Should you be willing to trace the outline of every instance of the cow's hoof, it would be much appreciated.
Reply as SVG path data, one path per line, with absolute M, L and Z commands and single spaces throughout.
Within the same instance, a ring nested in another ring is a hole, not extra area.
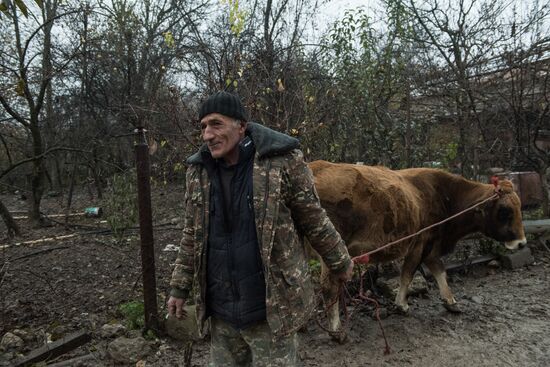
M 449 303 L 444 302 L 443 305 L 447 310 L 448 311 L 452 313 L 461 313 L 463 312 L 461 308 L 458 305 L 458 303 L 449 304 Z
M 342 331 L 337 331 L 339 332 L 331 332 L 330 334 L 332 339 L 340 344 L 344 344 L 348 341 L 348 337 L 347 333 Z
M 395 304 L 395 309 L 396 313 L 404 315 L 408 315 L 410 310 L 410 308 L 407 304 L 403 305 Z

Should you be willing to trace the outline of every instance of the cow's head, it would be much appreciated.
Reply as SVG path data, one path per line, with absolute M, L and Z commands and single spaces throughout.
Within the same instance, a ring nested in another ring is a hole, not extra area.
M 518 195 L 514 192 L 512 183 L 507 180 L 499 181 L 496 187 L 499 197 L 489 203 L 485 210 L 485 224 L 486 234 L 498 241 L 504 242 L 507 248 L 512 250 L 517 249 L 520 244 L 526 244 L 526 240 L 522 222 L 521 207 L 521 203 Z

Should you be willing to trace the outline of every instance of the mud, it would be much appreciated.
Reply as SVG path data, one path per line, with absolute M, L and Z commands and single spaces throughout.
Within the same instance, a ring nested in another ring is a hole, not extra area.
M 407 317 L 391 312 L 381 322 L 392 352 L 384 355 L 384 342 L 377 321 L 372 318 L 372 306 L 355 312 L 349 322 L 349 338 L 346 344 L 336 343 L 312 320 L 300 334 L 300 354 L 305 366 L 465 366 L 550 366 L 550 285 L 549 281 L 550 255 L 545 249 L 530 243 L 536 262 L 531 266 L 515 270 L 495 269 L 480 266 L 452 276 L 450 284 L 463 312 L 452 315 L 441 306 L 436 285 L 430 281 L 427 295 L 409 298 L 411 309 Z M 123 244 L 116 244 L 109 234 L 84 234 L 77 237 L 31 246 L 14 246 L 0 251 L 0 335 L 15 329 L 24 329 L 34 337 L 13 354 L 0 356 L 0 364 L 8 365 L 14 356 L 26 354 L 47 340 L 84 328 L 93 332 L 93 342 L 61 357 L 57 361 L 94 352 L 98 359 L 88 365 L 112 365 L 105 352 L 109 340 L 101 337 L 99 331 L 104 323 L 123 322 L 118 306 L 129 301 L 141 299 L 141 267 L 137 234 L 134 230 Z M 165 314 L 165 305 L 171 266 L 177 253 L 163 250 L 170 244 L 177 245 L 180 233 L 177 213 L 181 212 L 182 191 L 174 188 L 154 188 L 153 207 L 156 226 L 155 233 L 158 297 L 160 313 Z M 0 245 L 45 237 L 79 233 L 105 227 L 100 218 L 72 218 L 71 222 L 89 226 L 85 228 L 66 228 L 53 222 L 49 228 L 33 228 L 27 221 L 20 221 L 25 235 L 12 242 L 5 238 L 5 228 L 0 223 Z M 183 348 L 180 342 L 161 337 L 151 342 L 155 351 L 146 358 L 146 366 L 183 366 Z M 192 365 L 205 366 L 208 360 L 208 341 L 194 344 Z M 74 208 L 80 212 L 87 206 L 101 206 L 101 202 L 82 193 L 75 199 Z M 62 213 L 63 197 L 45 199 L 43 211 L 47 213 Z M 24 210 L 26 203 L 15 196 L 3 195 L 2 200 L 12 210 Z

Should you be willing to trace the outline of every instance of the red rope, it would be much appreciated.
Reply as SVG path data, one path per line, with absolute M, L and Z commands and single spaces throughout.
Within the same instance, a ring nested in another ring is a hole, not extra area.
M 325 309 L 325 313 L 340 300 L 344 311 L 344 321 L 339 330 L 331 330 L 323 325 L 318 317 L 316 320 L 320 328 L 331 335 L 339 337 L 347 327 L 352 316 L 359 307 L 366 301 L 374 304 L 375 308 L 375 315 L 383 337 L 385 343 L 384 354 L 387 355 L 391 353 L 391 351 L 380 317 L 380 306 L 377 300 L 368 296 L 364 289 L 363 282 L 363 278 L 366 271 L 362 271 L 360 279 L 360 285 L 359 294 L 356 298 L 351 296 L 344 283 L 339 283 L 338 295 Z M 355 306 L 351 313 L 348 312 L 345 301 L 344 292 L 347 294 L 351 301 Z
M 385 344 L 384 355 L 387 355 L 391 353 L 391 350 L 387 339 L 385 333 L 381 320 L 380 315 L 380 306 L 376 299 L 368 297 L 364 291 L 363 282 L 363 278 L 366 271 L 362 271 L 360 281 L 359 298 L 362 300 L 373 303 L 375 306 L 375 312 L 376 318 L 380 328 Z

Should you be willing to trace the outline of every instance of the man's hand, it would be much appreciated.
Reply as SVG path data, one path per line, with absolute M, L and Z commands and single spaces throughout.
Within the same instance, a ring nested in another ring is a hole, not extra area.
M 346 282 L 351 280 L 353 275 L 353 269 L 354 265 L 353 261 L 351 261 L 349 266 L 346 271 L 342 272 L 337 274 L 337 278 L 342 282 Z
M 167 305 L 169 315 L 174 316 L 179 319 L 186 316 L 186 315 L 185 311 L 183 307 L 185 302 L 184 303 L 184 299 L 171 296 L 170 295 Z

